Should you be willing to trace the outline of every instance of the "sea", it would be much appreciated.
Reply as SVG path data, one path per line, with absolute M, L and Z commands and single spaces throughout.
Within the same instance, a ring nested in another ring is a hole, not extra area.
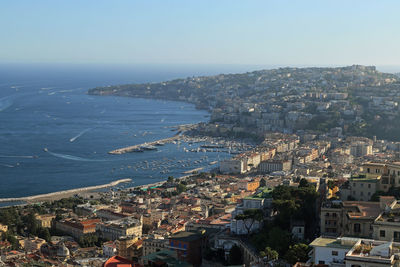
M 88 89 L 95 87 L 119 84 L 151 82 L 194 76 L 243 71 L 244 69 L 227 66 L 208 66 L 122 65 L 52 64 L 14 64 L 0 64 L 0 198 L 19 197 L 28 196 L 76 188 L 105 184 L 118 179 L 131 178 L 132 182 L 129 186 L 143 185 L 164 180 L 169 176 L 180 177 L 184 171 L 202 167 L 210 170 L 210 163 L 232 156 L 226 152 L 185 152 L 201 144 L 184 143 L 161 146 L 155 151 L 146 151 L 142 153 L 130 153 L 119 155 L 109 155 L 109 150 L 156 140 L 172 136 L 176 133 L 172 127 L 177 125 L 209 121 L 208 111 L 198 110 L 191 104 L 181 102 L 109 96 L 92 96 L 87 94 Z

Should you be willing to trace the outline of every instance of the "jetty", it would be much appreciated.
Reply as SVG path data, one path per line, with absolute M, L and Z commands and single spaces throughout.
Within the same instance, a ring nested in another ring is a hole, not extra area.
M 134 152 L 139 150 L 146 146 L 154 146 L 169 143 L 179 140 L 179 139 L 183 137 L 179 134 L 177 134 L 172 137 L 167 138 L 141 144 L 130 146 L 118 149 L 113 150 L 108 152 L 110 154 L 114 154 L 114 155 L 118 154 L 122 154 L 127 153 Z
M 186 124 L 184 125 L 174 126 L 174 128 L 179 131 L 173 136 L 168 138 L 167 138 L 141 144 L 134 145 L 126 147 L 113 150 L 107 153 L 115 155 L 139 151 L 142 147 L 147 146 L 153 146 L 162 145 L 167 143 L 171 143 L 180 139 L 183 138 L 183 133 L 188 130 L 192 129 L 197 125 L 195 124 Z
M 46 201 L 52 201 L 72 196 L 79 193 L 91 191 L 109 187 L 112 187 L 117 185 L 121 183 L 128 183 L 132 181 L 132 179 L 128 178 L 124 179 L 122 179 L 114 181 L 110 183 L 101 185 L 85 187 L 55 192 L 24 197 L 12 198 L 0 198 L 0 203 L 3 202 L 25 202 L 30 203 Z

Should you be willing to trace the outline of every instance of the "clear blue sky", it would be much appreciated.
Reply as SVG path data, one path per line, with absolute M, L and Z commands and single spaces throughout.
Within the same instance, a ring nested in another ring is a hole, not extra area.
M 400 65 L 400 1 L 370 0 L 317 0 L 313 1 L 279 0 L 197 0 L 162 0 L 158 1 L 144 0 L 140 1 L 132 0 L 5 0 L 0 2 L 0 62 L 53 62 L 92 63 L 123 63 L 138 64 L 142 63 L 215 64 L 310 65 L 340 65 L 355 64 L 378 65 Z

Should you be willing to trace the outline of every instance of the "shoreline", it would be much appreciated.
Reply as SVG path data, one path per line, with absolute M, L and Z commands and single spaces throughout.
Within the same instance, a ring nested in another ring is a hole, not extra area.
M 104 188 L 111 187 L 115 186 L 122 183 L 127 183 L 133 180 L 129 178 L 121 179 L 105 184 L 95 186 L 91 186 L 79 188 L 65 190 L 48 193 L 42 194 L 23 197 L 9 198 L 0 198 L 0 203 L 9 202 L 9 203 L 16 202 L 26 202 L 26 204 L 31 204 L 36 202 L 51 201 L 57 200 L 69 197 L 79 193 L 92 191 Z
M 73 196 L 76 194 L 86 192 L 92 192 L 96 190 L 115 186 L 122 183 L 127 183 L 132 182 L 132 179 L 128 178 L 124 179 L 120 179 L 107 184 L 71 189 L 42 194 L 34 195 L 25 197 L 7 198 L 0 198 L 0 203 L 11 203 L 4 206 L 0 205 L 0 208 L 4 208 L 13 206 L 28 205 L 40 202 L 53 201 Z M 146 184 L 128 187 L 124 189 L 126 190 L 138 188 L 143 189 L 147 189 L 151 187 L 157 187 L 162 185 L 167 181 L 162 179 L 162 181 Z M 173 178 L 179 180 L 187 178 L 194 174 L 189 174 Z

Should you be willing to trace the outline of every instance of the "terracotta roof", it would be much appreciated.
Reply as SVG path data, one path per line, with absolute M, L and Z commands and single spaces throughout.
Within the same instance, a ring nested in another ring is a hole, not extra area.
M 125 258 L 118 256 L 114 256 L 110 258 L 103 264 L 103 267 L 139 267 L 142 266 L 138 264 Z

